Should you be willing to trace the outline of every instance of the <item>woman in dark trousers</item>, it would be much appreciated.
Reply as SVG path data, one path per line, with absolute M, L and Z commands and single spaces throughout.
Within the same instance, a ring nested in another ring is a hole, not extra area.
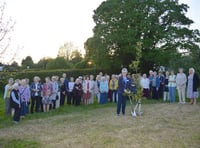
M 75 104 L 76 106 L 80 105 L 81 99 L 83 92 L 82 83 L 81 85 L 80 79 L 76 79 L 74 86 L 73 91 L 75 102 Z
M 60 92 L 60 106 L 63 106 L 65 103 L 66 91 L 66 87 L 64 82 L 65 80 L 66 79 L 62 78 L 59 80 L 61 81 Z
M 18 83 L 15 83 L 13 86 L 13 90 L 11 92 L 11 107 L 14 108 L 15 112 L 14 111 L 13 122 L 17 124 L 20 120 L 21 106 L 19 94 L 18 89 Z
M 34 105 L 35 107 L 35 111 L 38 112 L 39 112 L 39 110 L 40 106 L 42 111 L 43 110 L 41 106 L 41 96 L 42 86 L 40 82 L 40 78 L 37 76 L 34 77 L 34 82 L 32 83 L 30 88 L 31 90 L 31 113 L 35 112 L 34 111 Z
M 126 68 L 123 68 L 122 71 L 122 73 L 120 77 L 119 76 L 118 85 L 118 95 L 117 110 L 117 116 L 121 115 L 120 114 L 121 109 L 122 107 L 122 115 L 125 115 L 125 111 L 126 105 L 127 96 L 124 95 L 124 93 L 128 88 L 130 91 L 131 87 L 131 79 L 127 77 L 127 74 L 128 72 Z

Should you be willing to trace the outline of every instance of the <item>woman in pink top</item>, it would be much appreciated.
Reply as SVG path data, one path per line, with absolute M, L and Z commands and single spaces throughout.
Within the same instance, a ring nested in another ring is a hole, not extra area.
M 46 77 L 45 79 L 45 83 L 43 85 L 43 91 L 42 89 L 43 94 L 42 92 L 43 100 L 42 98 L 43 108 L 44 112 L 48 112 L 49 110 L 49 105 L 51 104 L 51 100 L 50 97 L 52 93 L 53 90 L 52 85 L 52 84 L 49 77 Z

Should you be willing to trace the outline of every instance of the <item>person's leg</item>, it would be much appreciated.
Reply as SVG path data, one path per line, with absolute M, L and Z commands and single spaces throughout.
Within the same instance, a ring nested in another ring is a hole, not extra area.
M 182 91 L 180 90 L 182 90 L 179 86 L 177 89 L 178 91 L 179 103 L 182 103 L 182 98 L 181 100 L 182 96 Z
M 46 107 L 46 111 L 49 112 L 49 104 L 47 104 Z
M 11 113 L 10 102 L 10 98 L 6 98 L 5 101 L 5 113 L 8 115 L 12 114 Z
M 108 101 L 108 93 L 105 93 L 105 103 L 109 102 Z M 111 98 L 110 100 L 112 100 Z
M 35 101 L 36 103 L 35 97 L 32 97 L 31 100 L 31 113 L 35 112 L 34 111 Z
M 122 99 L 123 95 L 122 97 L 123 94 L 122 93 L 118 93 L 118 97 L 117 108 L 117 115 L 121 114 L 120 113 L 121 108 L 122 104 Z
M 122 114 L 125 115 L 126 103 L 127 97 L 125 96 L 123 96 L 122 101 Z
M 169 101 L 172 102 L 172 87 L 169 87 Z
M 18 107 L 14 109 L 16 110 L 15 111 L 13 119 L 15 122 L 19 122 L 20 118 L 20 108 Z
M 38 112 L 39 112 L 40 102 L 40 97 L 38 96 L 35 97 L 36 103 L 35 111 Z
M 183 87 L 182 90 L 182 102 L 185 103 L 185 87 Z
M 16 114 L 17 112 L 17 108 L 14 108 L 14 109 L 13 121 L 16 121 L 17 123 L 17 114 Z
M 166 90 L 165 92 L 164 90 L 163 101 L 166 102 L 167 94 Z
M 156 87 L 153 87 L 152 94 L 152 98 L 155 99 L 156 99 Z
M 175 101 L 176 88 L 174 87 L 172 87 L 172 97 L 174 103 Z
M 46 106 L 47 105 L 43 104 L 43 111 L 46 112 Z
M 71 100 L 70 91 L 67 96 L 67 104 L 70 105 L 71 104 Z
M 21 105 L 21 114 L 20 112 L 21 117 L 24 117 L 25 115 L 25 102 L 22 102 Z

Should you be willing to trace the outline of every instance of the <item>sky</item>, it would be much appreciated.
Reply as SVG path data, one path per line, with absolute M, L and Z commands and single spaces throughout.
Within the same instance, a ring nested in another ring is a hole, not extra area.
M 4 0 L 6 3 L 6 15 L 11 17 L 16 23 L 14 27 L 14 31 L 12 33 L 12 39 L 9 48 L 19 51 L 15 60 L 20 64 L 22 59 L 23 59 L 27 56 L 31 56 L 33 58 L 34 62 L 38 62 L 41 58 L 46 57 L 50 57 L 55 58 L 57 55 L 59 47 L 63 45 L 66 42 L 73 42 L 84 54 L 84 43 L 87 39 L 93 35 L 92 29 L 95 25 L 92 18 L 93 12 L 104 0 Z M 191 28 L 200 30 L 200 18 L 199 14 L 197 14 L 200 7 L 200 0 L 178 0 L 182 3 L 187 3 L 190 7 L 187 16 L 192 19 L 195 23 L 191 27 Z M 9 61 L 10 56 L 5 56 L 3 63 Z

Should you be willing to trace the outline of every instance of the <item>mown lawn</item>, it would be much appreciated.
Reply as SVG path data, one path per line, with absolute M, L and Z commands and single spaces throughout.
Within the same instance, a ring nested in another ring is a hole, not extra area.
M 95 104 L 95 105 L 75 107 L 73 106 L 65 106 L 57 110 L 46 113 L 41 113 L 30 115 L 19 123 L 21 124 L 16 125 L 11 122 L 11 118 L 4 115 L 2 110 L 3 106 L 2 98 L 0 102 L 1 107 L 0 112 L 0 147 L 33 147 L 48 147 L 52 148 L 56 147 L 89 148 L 95 147 L 100 148 L 132 148 L 136 147 L 149 148 L 183 148 L 181 147 L 199 148 L 200 142 L 200 105 L 192 106 L 188 104 L 184 105 L 163 103 L 154 101 L 145 101 L 143 107 L 144 115 L 133 119 L 130 115 L 130 105 L 127 106 L 127 115 L 124 117 L 115 117 L 116 105 L 114 104 L 103 105 L 103 106 Z

